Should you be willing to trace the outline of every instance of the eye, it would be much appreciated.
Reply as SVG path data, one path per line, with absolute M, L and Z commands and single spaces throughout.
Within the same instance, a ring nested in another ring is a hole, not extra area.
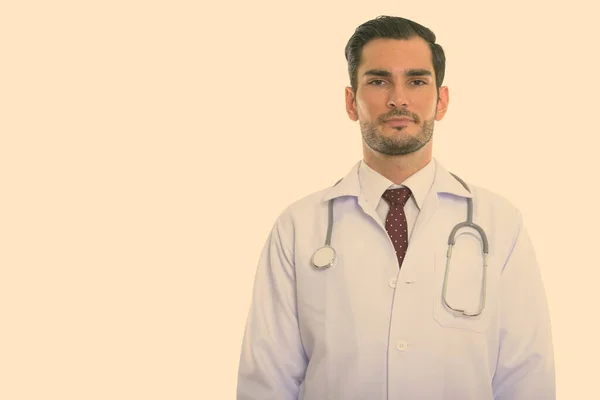
M 376 79 L 369 82 L 370 85 L 379 86 L 384 83 L 384 81 L 379 79 Z M 377 84 L 377 83 L 381 83 L 382 84 Z
M 415 80 L 410 83 L 416 86 L 420 86 L 428 84 L 427 83 L 426 81 L 422 80 Z M 420 84 L 417 84 L 418 83 Z

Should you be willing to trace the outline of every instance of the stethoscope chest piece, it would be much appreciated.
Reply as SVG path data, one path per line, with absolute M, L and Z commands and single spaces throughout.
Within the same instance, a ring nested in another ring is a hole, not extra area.
M 336 252 L 332 247 L 328 246 L 323 246 L 317 250 L 314 254 L 312 258 L 312 262 L 315 267 L 319 269 L 326 269 L 331 267 L 334 265 L 336 258 Z

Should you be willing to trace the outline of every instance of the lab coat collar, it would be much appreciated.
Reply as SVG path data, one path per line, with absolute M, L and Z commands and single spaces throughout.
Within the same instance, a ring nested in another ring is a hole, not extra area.
M 445 193 L 472 199 L 472 194 L 448 171 L 444 167 L 436 158 L 432 158 L 435 164 L 435 174 L 432 187 L 438 194 Z M 350 196 L 359 197 L 361 190 L 358 175 L 359 168 L 362 161 L 358 161 L 340 182 L 336 185 L 327 190 L 324 197 L 324 201 L 328 201 L 334 198 L 345 196 Z

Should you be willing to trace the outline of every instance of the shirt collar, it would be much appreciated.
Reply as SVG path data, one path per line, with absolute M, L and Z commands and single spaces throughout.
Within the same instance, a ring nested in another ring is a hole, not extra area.
M 445 168 L 435 157 L 431 162 L 425 167 L 404 181 L 402 185 L 395 185 L 389 180 L 367 166 L 362 160 L 356 163 L 347 174 L 332 187 L 325 191 L 324 201 L 343 196 L 351 196 L 358 197 L 362 194 L 369 203 L 376 207 L 384 191 L 389 188 L 404 186 L 409 187 L 413 193 L 417 205 L 421 208 L 430 190 L 434 190 L 438 193 L 446 193 L 468 198 L 472 198 L 472 194 L 449 172 Z
M 403 187 L 407 187 L 411 190 L 412 196 L 420 210 L 433 183 L 435 172 L 435 163 L 432 159 L 426 166 L 409 177 L 401 184 L 395 184 L 390 180 L 368 166 L 366 162 L 361 161 L 358 171 L 359 179 L 366 201 L 376 209 L 382 198 L 383 193 L 388 189 L 393 189 Z

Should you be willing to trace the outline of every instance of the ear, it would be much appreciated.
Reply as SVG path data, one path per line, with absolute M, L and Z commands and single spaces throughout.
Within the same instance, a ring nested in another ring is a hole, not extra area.
M 443 119 L 448 108 L 449 100 L 449 92 L 448 87 L 442 86 L 439 90 L 439 98 L 437 103 L 437 107 L 436 111 L 435 120 L 439 121 Z
M 357 121 L 358 119 L 358 114 L 356 108 L 355 97 L 353 92 L 352 87 L 346 87 L 345 90 L 346 110 L 349 117 L 352 121 Z

